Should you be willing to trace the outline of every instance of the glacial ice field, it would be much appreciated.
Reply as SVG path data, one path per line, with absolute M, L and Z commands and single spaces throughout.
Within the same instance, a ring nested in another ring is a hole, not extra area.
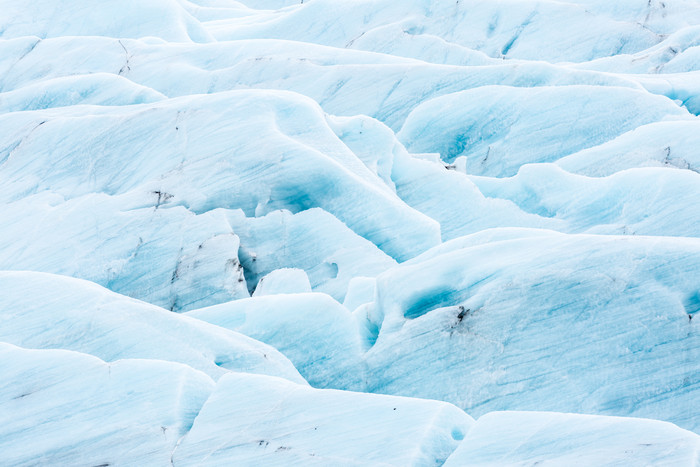
M 0 466 L 606 466 L 700 467 L 700 0 L 33 0 L 0 0 Z

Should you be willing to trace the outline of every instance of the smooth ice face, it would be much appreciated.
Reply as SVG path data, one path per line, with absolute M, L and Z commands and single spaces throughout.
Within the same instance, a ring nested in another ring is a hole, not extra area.
M 367 276 L 377 275 L 396 265 L 396 261 L 378 248 L 373 243 L 358 235 L 336 218 L 322 209 L 314 208 L 294 214 L 285 210 L 274 211 L 262 217 L 247 217 L 240 211 L 231 211 L 226 213 L 228 221 L 241 240 L 239 255 L 249 290 L 257 292 L 261 279 L 281 268 L 301 268 L 307 274 L 310 287 L 315 291 L 326 293 L 340 301 L 344 297 L 350 280 L 360 274 Z M 304 290 L 291 290 L 288 292 L 304 292 Z
M 196 213 L 203 213 L 218 207 L 240 207 L 248 216 L 260 216 L 279 209 L 297 212 L 320 206 L 397 260 L 405 260 L 440 242 L 439 227 L 435 221 L 407 206 L 370 171 L 330 130 L 321 111 L 315 103 L 298 95 L 284 92 L 240 91 L 221 95 L 187 97 L 137 106 L 54 109 L 34 112 L 32 123 L 23 121 L 17 133 L 0 135 L 0 146 L 12 148 L 3 162 L 3 178 L 7 186 L 3 199 L 13 200 L 31 193 L 51 190 L 69 199 L 98 190 L 115 195 L 136 192 L 157 194 L 157 207 L 183 206 Z M 10 113 L 0 119 L 13 120 Z M 367 203 L 371 203 L 374 209 L 367 211 Z
M 508 231 L 504 240 L 479 235 L 471 245 L 456 240 L 377 277 L 377 299 L 366 312 L 367 327 L 377 329 L 376 342 L 366 355 L 371 391 L 447 400 L 476 415 L 500 409 L 543 410 L 649 417 L 673 422 L 684 428 L 698 430 L 698 414 L 693 401 L 698 395 L 698 363 L 700 356 L 697 322 L 700 245 L 695 238 L 578 236 L 528 231 L 523 238 Z
M 0 460 L 7 465 L 32 465 L 40 461 L 49 465 L 139 465 L 169 465 L 172 452 L 179 440 L 190 428 L 196 415 L 214 388 L 214 382 L 204 374 L 185 365 L 154 360 L 122 360 L 108 364 L 95 357 L 65 350 L 27 350 L 0 342 L 0 371 L 4 377 L 0 389 Z
M 31 83 L 62 77 L 75 77 L 100 73 L 116 74 L 170 97 L 221 92 L 236 89 L 272 89 L 293 91 L 311 97 L 328 113 L 345 116 L 368 115 L 378 119 L 397 131 L 413 108 L 430 98 L 487 85 L 536 86 L 594 85 L 640 88 L 639 77 L 597 72 L 538 62 L 495 61 L 490 65 L 474 67 L 445 66 L 391 56 L 282 40 L 256 39 L 205 44 L 161 43 L 150 40 L 68 37 L 39 40 L 33 37 L 0 41 L 0 90 L 10 91 Z M 647 76 L 649 92 L 670 93 L 676 90 L 660 85 L 668 82 L 668 77 Z M 169 73 L 161 72 L 165 66 Z
M 469 432 L 467 437 L 445 463 L 446 467 L 468 465 L 491 466 L 511 466 L 540 465 L 547 466 L 599 465 L 623 467 L 633 465 L 661 465 L 693 467 L 697 465 L 700 448 L 700 436 L 667 423 L 654 420 L 539 412 L 493 412 L 480 417 Z
M 454 406 L 441 402 L 339 391 L 313 389 L 276 378 L 242 374 L 231 374 L 222 378 L 196 419 L 190 431 L 179 444 L 173 455 L 174 465 L 212 465 L 261 463 L 265 465 L 440 465 L 472 426 L 473 419 Z
M 103 0 L 87 7 L 70 0 L 0 1 L 0 324 L 0 464 L 5 465 L 443 465 L 698 465 L 698 436 L 659 419 L 698 431 L 700 271 L 700 155 L 700 6 L 696 0 L 457 0 Z M 609 417 L 600 414 L 651 417 L 657 420 Z M 561 412 L 492 412 L 511 409 Z
M 461 156 L 467 156 L 467 173 L 498 177 L 514 175 L 524 163 L 551 162 L 571 153 L 600 144 L 641 125 L 666 119 L 690 119 L 692 116 L 669 100 L 636 90 L 586 86 L 523 88 L 499 86 L 486 86 L 433 99 L 423 103 L 412 111 L 397 136 L 410 152 L 438 152 L 447 163 Z
M 700 146 L 700 122 L 695 120 L 684 122 L 660 122 L 641 126 L 610 141 L 594 147 L 580 151 L 558 160 L 556 164 L 568 172 L 591 176 L 608 176 L 622 170 L 643 167 L 661 167 L 683 169 L 700 172 L 700 155 L 696 149 Z
M 111 292 L 90 282 L 56 275 L 33 272 L 16 272 L 0 271 L 0 320 L 4 323 L 0 330 L 0 341 L 27 348 L 44 349 L 66 349 L 90 354 L 108 362 L 130 358 L 165 360 L 182 363 L 201 371 L 216 379 L 230 371 L 241 371 L 279 376 L 303 384 L 303 380 L 288 360 L 275 349 L 239 333 L 230 331 L 184 316 L 169 312 L 164 309 Z
M 642 23 L 643 15 L 616 20 L 608 11 L 593 12 L 571 2 L 507 0 L 496 3 L 485 3 L 474 0 L 446 3 L 434 0 L 412 0 L 403 2 L 364 0 L 351 3 L 339 3 L 332 0 L 315 0 L 280 12 L 273 17 L 262 13 L 260 21 L 233 19 L 220 21 L 209 25 L 208 30 L 219 40 L 263 37 L 296 40 L 330 45 L 340 48 L 356 48 L 416 57 L 428 61 L 462 64 L 471 64 L 469 52 L 476 50 L 495 58 L 515 58 L 554 61 L 583 61 L 616 54 L 635 52 L 652 46 L 660 41 L 659 37 Z M 675 4 L 673 19 L 680 23 L 698 18 L 683 15 L 679 2 Z M 542 42 L 547 42 L 547 47 L 543 49 Z
M 204 42 L 213 40 L 202 25 L 189 15 L 176 0 L 104 0 L 90 8 L 65 0 L 38 0 L 26 4 L 7 0 L 3 0 L 0 4 L 0 10 L 4 12 L 0 25 L 0 38 L 6 39 L 24 36 L 36 36 L 40 38 L 67 36 L 104 36 L 120 38 L 136 38 L 154 36 L 167 41 L 183 42 L 188 41 Z
M 165 96 L 150 88 L 136 84 L 121 76 L 108 73 L 94 73 L 96 74 L 61 77 L 38 82 L 20 88 L 0 94 L 0 113 L 34 110 L 75 105 L 110 105 L 114 106 L 155 102 L 165 99 Z
M 267 295 L 298 293 L 311 293 L 311 287 L 308 276 L 304 270 L 295 268 L 281 268 L 274 270 L 260 279 L 253 294 L 256 297 Z
M 679 73 L 697 71 L 700 64 L 698 60 L 700 51 L 697 46 L 700 45 L 700 30 L 696 20 L 694 25 L 671 31 L 668 35 L 664 36 L 662 41 L 656 45 L 645 50 L 632 54 L 624 54 L 601 58 L 572 66 L 577 68 L 622 73 L 656 74 L 661 73 Z
M 62 196 L 45 192 L 4 205 L 0 235 L 15 248 L 0 250 L 0 269 L 40 271 L 73 276 L 89 280 L 115 291 L 178 312 L 249 296 L 242 268 L 238 259 L 239 240 L 221 213 L 209 212 L 197 215 L 181 206 L 166 208 L 172 197 L 166 191 L 142 189 L 123 196 L 109 196 L 102 194 L 89 194 L 66 201 Z M 21 182 L 31 178 L 22 176 L 16 179 Z
M 692 170 L 671 170 L 660 168 L 638 168 L 621 171 L 604 178 L 591 178 L 572 174 L 552 164 L 529 164 L 521 168 L 516 176 L 504 179 L 477 177 L 470 178 L 485 196 L 512 201 L 523 211 L 551 220 L 551 225 L 564 232 L 579 233 L 638 235 L 662 235 L 684 237 L 696 237 L 700 235 L 700 211 L 697 207 L 697 201 L 700 197 L 700 174 Z
M 255 296 L 249 299 L 239 300 L 189 312 L 189 316 L 247 335 L 277 348 L 288 357 L 306 380 L 315 387 L 355 390 L 365 390 L 367 382 L 366 368 L 362 359 L 363 347 L 356 321 L 349 310 L 327 295 L 319 293 L 285 294 L 263 296 Z

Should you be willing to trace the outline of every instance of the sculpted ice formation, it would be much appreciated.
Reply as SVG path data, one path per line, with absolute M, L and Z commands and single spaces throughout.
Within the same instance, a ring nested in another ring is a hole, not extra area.
M 365 318 L 378 329 L 377 341 L 365 356 L 370 368 L 371 391 L 448 400 L 476 415 L 501 409 L 540 410 L 638 416 L 672 421 L 687 429 L 698 430 L 698 416 L 692 400 L 697 397 L 700 349 L 696 320 L 692 319 L 698 307 L 700 242 L 690 238 L 571 235 L 527 232 L 523 238 L 508 232 L 505 239 L 477 237 L 471 245 L 453 241 L 453 248 L 439 248 L 377 277 L 377 298 Z
M 273 346 L 286 355 L 309 383 L 315 387 L 357 390 L 366 390 L 368 381 L 366 366 L 362 358 L 364 351 L 356 321 L 350 311 L 325 294 L 315 293 L 283 294 L 258 297 L 226 303 L 190 312 L 187 315 L 252 337 Z
M 452 405 L 440 402 L 330 390 L 320 390 L 297 385 L 282 379 L 244 374 L 233 374 L 223 377 L 197 417 L 193 426 L 174 452 L 173 461 L 176 465 L 264 464 L 269 465 L 433 465 L 443 463 L 473 425 L 473 419 Z M 267 407 L 254 415 L 248 407 Z
M 567 86 L 526 88 L 484 86 L 476 89 L 448 95 L 425 102 L 412 111 L 397 136 L 411 152 L 438 152 L 446 162 L 452 162 L 459 156 L 467 156 L 467 171 L 472 174 L 496 177 L 513 176 L 524 163 L 551 162 L 571 153 L 606 142 L 627 131 L 648 123 L 670 119 L 678 120 L 692 117 L 688 113 L 667 99 L 630 89 L 598 86 L 592 87 Z
M 89 282 L 51 274 L 31 272 L 0 272 L 0 287 L 4 292 L 0 297 L 0 318 L 3 324 L 0 334 L 0 341 L 27 348 L 42 349 L 65 349 L 90 354 L 109 362 L 127 358 L 165 360 L 183 363 L 216 379 L 231 371 L 260 373 L 287 378 L 298 383 L 305 383 L 290 362 L 275 349 L 245 336 L 114 293 Z
M 108 363 L 90 355 L 64 350 L 28 350 L 0 342 L 0 365 L 5 383 L 0 388 L 0 436 L 1 460 L 8 465 L 32 465 L 38 462 L 55 465 L 68 464 L 103 465 L 128 464 L 169 465 L 172 451 L 180 439 L 190 428 L 196 415 L 213 390 L 215 384 L 208 376 L 186 365 L 149 359 L 126 359 Z
M 95 282 L 116 292 L 147 301 L 164 308 L 177 312 L 249 296 L 242 267 L 238 259 L 239 240 L 222 214 L 213 211 L 197 215 L 181 206 L 165 208 L 173 196 L 163 190 L 144 190 L 113 197 L 102 194 L 88 194 L 69 200 L 46 191 L 5 204 L 0 233 L 5 240 L 12 243 L 15 247 L 0 250 L 0 268 L 10 270 L 31 270 L 70 275 Z M 17 180 L 28 181 L 29 177 L 19 176 Z
M 495 412 L 482 416 L 475 424 L 466 439 L 448 459 L 444 466 L 479 465 L 483 466 L 526 465 L 541 463 L 550 463 L 554 465 L 671 465 L 690 467 L 697 465 L 697 456 L 700 450 L 700 437 L 694 433 L 683 430 L 671 424 L 654 420 L 537 412 Z
M 88 5 L 69 0 L 0 0 L 0 401 L 0 464 L 5 465 L 522 465 L 699 465 L 699 425 L 700 317 L 700 4 L 695 0 L 506 0 L 494 2 L 471 0 L 105 0 Z

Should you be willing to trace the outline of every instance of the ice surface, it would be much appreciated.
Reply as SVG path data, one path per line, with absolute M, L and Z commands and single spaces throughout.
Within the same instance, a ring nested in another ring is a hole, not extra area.
M 166 360 L 183 363 L 203 372 L 215 379 L 230 371 L 240 371 L 265 374 L 287 378 L 298 383 L 305 383 L 290 362 L 275 349 L 239 333 L 228 331 L 188 317 L 169 312 L 159 307 L 122 296 L 86 281 L 46 273 L 0 271 L 0 319 L 3 324 L 0 330 L 0 342 L 6 342 L 26 348 L 45 349 L 66 349 L 90 354 L 109 362 L 127 358 Z
M 188 315 L 213 324 L 245 334 L 273 346 L 286 355 L 309 383 L 316 387 L 362 390 L 366 388 L 366 372 L 362 357 L 363 349 L 355 319 L 347 309 L 327 295 L 318 293 L 272 295 L 239 300 L 189 312 Z
M 461 155 L 467 158 L 467 172 L 478 175 L 497 176 L 513 176 L 524 163 L 551 162 L 571 153 L 600 144 L 638 126 L 672 117 L 689 118 L 689 114 L 667 99 L 625 88 L 581 86 L 523 88 L 498 86 L 486 86 L 429 100 L 412 111 L 397 136 L 411 152 L 439 152 L 445 162 L 451 162 Z
M 365 357 L 369 367 L 370 391 L 447 400 L 475 415 L 502 409 L 559 411 L 647 417 L 671 421 L 685 428 L 697 430 L 699 417 L 693 400 L 698 396 L 700 344 L 697 333 L 698 292 L 700 255 L 700 241 L 691 238 L 571 235 L 526 231 L 522 237 L 512 230 L 493 237 L 477 234 L 473 242 L 456 240 L 377 277 L 377 298 L 366 314 L 369 327 L 377 328 L 376 342 Z
M 501 0 L 497 2 L 418 0 L 105 0 L 86 6 L 70 0 L 0 1 L 0 423 L 0 465 L 442 465 L 649 465 L 700 465 L 697 436 L 678 427 L 698 431 L 700 271 L 700 127 L 700 4 L 695 0 Z
M 560 159 L 556 163 L 568 172 L 591 176 L 606 176 L 625 169 L 650 166 L 684 169 L 700 172 L 700 155 L 696 150 L 700 145 L 700 124 L 696 120 L 686 122 L 663 122 L 644 125 L 601 145 L 578 152 Z
M 293 268 L 280 268 L 273 271 L 260 279 L 252 296 L 260 296 L 276 294 L 295 293 L 302 293 L 311 292 L 311 286 L 307 275 L 304 270 Z
M 67 0 L 43 0 L 28 2 L 18 2 L 11 0 L 3 0 L 0 4 L 0 10 L 3 14 L 0 24 L 0 37 L 5 39 L 33 35 L 41 38 L 65 36 L 102 36 L 124 38 L 157 37 L 167 41 L 181 42 L 186 41 L 206 42 L 212 39 L 203 26 L 186 12 L 177 0 L 103 0 L 98 4 L 87 8 L 83 5 Z
M 214 388 L 214 382 L 204 374 L 185 365 L 154 360 L 122 360 L 108 364 L 95 357 L 65 350 L 27 350 L 0 342 L 0 368 L 3 378 L 0 388 L 0 462 L 5 465 L 26 466 L 39 464 L 54 465 L 169 465 L 172 452 L 180 438 L 189 430 L 195 417 Z
M 74 276 L 95 282 L 119 293 L 150 302 L 173 311 L 182 311 L 249 296 L 242 268 L 238 259 L 239 239 L 232 231 L 223 213 L 209 212 L 196 215 L 179 205 L 170 209 L 163 207 L 173 196 L 164 191 L 143 189 L 127 195 L 112 197 L 102 194 L 88 194 L 64 202 L 63 196 L 44 192 L 5 204 L 0 232 L 1 237 L 16 247 L 0 250 L 0 269 L 41 271 Z M 31 181 L 27 173 L 17 179 L 20 183 Z M 47 146 L 46 151 L 49 156 L 56 154 Z M 56 251 L 57 243 L 63 246 Z
M 226 94 L 177 98 L 159 103 L 130 106 L 53 109 L 33 112 L 33 122 L 22 121 L 17 133 L 0 134 L 0 147 L 6 148 L 1 179 L 8 187 L 1 198 L 7 200 L 49 189 L 69 198 L 92 192 L 122 194 L 137 190 L 143 193 L 161 193 L 152 205 L 183 206 L 196 213 L 202 213 L 217 207 L 241 208 L 249 216 L 260 216 L 281 208 L 296 212 L 316 207 L 322 207 L 396 259 L 407 259 L 440 242 L 439 227 L 436 222 L 407 206 L 373 174 L 330 130 L 319 107 L 312 101 L 299 95 L 285 92 L 233 91 Z M 5 114 L 1 119 L 13 121 L 13 114 Z M 373 209 L 369 212 L 365 203 L 371 203 Z M 394 234 L 397 229 L 404 232 L 398 236 Z
M 410 0 L 399 3 L 389 0 L 363 0 L 350 3 L 339 3 L 332 0 L 314 0 L 296 8 L 285 10 L 274 16 L 265 15 L 258 21 L 231 19 L 207 23 L 207 29 L 219 40 L 256 38 L 260 37 L 297 40 L 348 48 L 352 47 L 363 48 L 367 43 L 372 50 L 413 56 L 430 61 L 450 61 L 452 51 L 457 48 L 474 49 L 495 58 L 504 57 L 556 61 L 580 61 L 622 53 L 636 52 L 654 45 L 659 41 L 658 36 L 638 22 L 637 18 L 623 22 L 611 18 L 605 14 L 594 14 L 583 7 L 569 2 L 509 0 L 485 3 L 474 0 L 447 3 L 434 0 Z M 540 42 L 547 37 L 547 47 L 543 50 Z
M 472 419 L 454 406 L 441 402 L 328 390 L 320 390 L 294 384 L 282 379 L 245 374 L 232 374 L 223 377 L 195 420 L 191 430 L 176 449 L 173 458 L 175 465 L 243 465 L 247 464 L 280 465 L 398 465 L 440 465 L 454 449 L 473 423 Z M 251 412 L 249 407 L 262 407 L 259 411 Z
M 69 37 L 52 38 L 40 41 L 34 37 L 0 41 L 0 89 L 7 91 L 40 80 L 102 72 L 122 75 L 134 82 L 153 89 L 169 97 L 252 88 L 290 90 L 311 97 L 327 112 L 337 115 L 352 116 L 363 114 L 377 118 L 397 131 L 414 106 L 429 98 L 486 85 L 539 86 L 587 85 L 629 87 L 637 90 L 643 88 L 633 77 L 576 69 L 539 62 L 522 62 L 500 61 L 488 66 L 466 67 L 438 65 L 380 54 L 334 48 L 285 40 L 256 39 L 204 44 L 162 43 L 151 40 Z
M 623 54 L 602 58 L 577 65 L 577 67 L 594 70 L 601 70 L 628 73 L 665 73 L 684 72 L 697 70 L 697 47 L 700 43 L 700 28 L 696 26 L 691 26 L 675 31 L 658 44 L 645 50 L 632 54 Z
M 559 221 L 557 228 L 562 231 L 613 234 L 660 235 L 695 237 L 700 236 L 700 212 L 697 202 L 700 197 L 700 174 L 691 170 L 670 170 L 658 168 L 642 168 L 625 170 L 603 178 L 592 178 L 571 174 L 552 164 L 533 164 L 523 166 L 515 177 L 505 179 L 472 177 L 472 179 L 486 197 L 506 199 L 512 201 L 524 211 Z M 683 164 L 676 158 L 676 164 Z
M 144 86 L 138 85 L 121 76 L 108 73 L 93 73 L 95 74 L 55 78 L 24 86 L 18 89 L 0 94 L 0 113 L 27 110 L 33 110 L 72 105 L 123 105 L 156 102 L 165 98 L 162 94 Z
M 298 268 L 306 271 L 312 290 L 326 293 L 339 300 L 343 299 L 350 280 L 360 274 L 367 276 L 379 274 L 396 265 L 396 261 L 364 238 L 356 234 L 336 218 L 322 209 L 314 208 L 294 214 L 286 210 L 274 211 L 262 217 L 248 218 L 240 211 L 227 213 L 228 221 L 241 239 L 239 255 L 249 289 L 255 291 L 261 278 L 281 268 Z
M 465 176 L 464 156 L 460 156 L 452 165 L 439 159 L 439 154 L 410 155 L 390 129 L 380 122 L 365 116 L 357 116 L 350 118 L 337 119 L 333 123 L 337 134 L 365 163 L 372 170 L 409 205 L 436 220 L 440 223 L 442 239 L 447 240 L 487 228 L 505 226 L 564 228 L 563 222 L 557 219 L 545 218 L 523 210 L 509 200 L 502 200 L 495 197 L 485 197 L 473 181 Z
M 468 436 L 448 459 L 444 466 L 478 465 L 483 466 L 514 466 L 537 465 L 547 466 L 600 465 L 622 467 L 634 465 L 682 466 L 693 467 L 697 465 L 700 448 L 700 435 L 680 429 L 671 424 L 654 420 L 537 412 L 494 412 L 480 417 L 469 432 Z

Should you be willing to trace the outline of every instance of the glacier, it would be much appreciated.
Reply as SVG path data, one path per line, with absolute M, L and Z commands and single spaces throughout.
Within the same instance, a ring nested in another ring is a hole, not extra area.
M 104 0 L 88 7 L 73 0 L 0 1 L 0 413 L 0 465 L 119 465 L 527 466 L 700 466 L 700 20 L 698 0 L 502 0 L 497 2 L 420 0 Z

